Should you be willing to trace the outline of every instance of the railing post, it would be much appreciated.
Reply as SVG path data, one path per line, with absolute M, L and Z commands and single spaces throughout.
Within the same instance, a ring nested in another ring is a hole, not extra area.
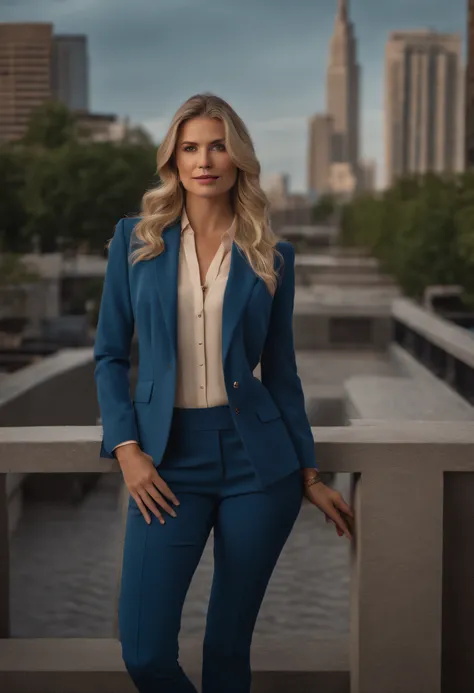
M 10 620 L 9 575 L 10 571 L 9 550 L 9 533 L 8 510 L 8 500 L 6 484 L 7 478 L 7 474 L 0 474 L 0 638 L 6 638 L 10 637 Z
M 440 470 L 429 472 L 417 465 L 417 460 L 412 452 L 413 459 L 403 460 L 385 466 L 380 458 L 380 469 L 363 472 L 357 484 L 354 501 L 357 519 L 356 540 L 357 547 L 353 554 L 351 586 L 351 693 L 441 693 L 442 570 L 443 566 L 443 480 Z M 401 455 L 410 455 L 406 449 Z

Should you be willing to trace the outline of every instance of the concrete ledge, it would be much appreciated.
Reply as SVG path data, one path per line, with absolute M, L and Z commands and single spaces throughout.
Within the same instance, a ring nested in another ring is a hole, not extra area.
M 392 317 L 399 321 L 434 344 L 472 368 L 474 368 L 474 339 L 466 330 L 451 323 L 437 315 L 430 313 L 409 299 L 400 298 L 394 300 L 392 304 Z
M 133 693 L 135 689 L 129 679 L 121 658 L 120 645 L 117 640 L 101 639 L 43 639 L 37 640 L 21 639 L 15 640 L 0 640 L 0 690 L 10 693 L 83 693 L 88 690 L 104 693 Z M 299 641 L 283 642 L 279 639 L 256 638 L 252 650 L 252 664 L 254 675 L 252 693 L 286 693 L 293 691 L 300 693 L 312 693 L 316 690 L 323 690 L 327 693 L 349 693 L 348 645 L 345 639 Z M 180 643 L 181 662 L 195 684 L 199 686 L 201 663 L 201 641 L 196 639 L 182 639 Z
M 418 419 L 436 421 L 474 421 L 474 408 L 453 391 L 444 386 L 433 378 L 431 383 L 424 380 L 392 377 L 368 376 L 357 376 L 347 379 L 345 386 L 345 397 L 348 416 L 352 419 L 361 418 L 391 420 L 407 420 Z
M 79 348 L 63 349 L 50 356 L 44 358 L 9 375 L 1 380 L 0 387 L 0 406 L 6 405 L 13 399 L 20 396 L 41 384 L 57 376 L 89 363 L 93 363 L 93 349 L 89 347 Z
M 397 345 L 390 345 L 390 358 L 401 377 L 355 376 L 348 379 L 345 383 L 345 400 L 348 419 L 416 420 L 435 421 L 474 421 L 474 408 L 443 381 L 436 377 L 410 354 Z
M 427 464 L 432 471 L 436 469 L 449 472 L 474 471 L 474 427 L 471 421 L 380 421 L 374 426 L 312 427 L 321 471 L 356 473 L 380 469 L 380 452 L 383 448 L 384 463 L 389 469 L 391 464 L 412 470 L 411 454 L 416 455 L 420 470 Z M 111 472 L 119 473 L 120 469 L 115 460 L 99 458 L 101 428 L 96 426 L 60 426 L 56 427 L 0 427 L 0 473 L 23 472 L 53 473 L 94 472 L 98 473 Z

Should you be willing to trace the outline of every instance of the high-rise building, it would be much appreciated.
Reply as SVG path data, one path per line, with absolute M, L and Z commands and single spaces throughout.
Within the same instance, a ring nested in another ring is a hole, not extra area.
M 360 70 L 357 60 L 357 43 L 353 24 L 349 17 L 348 0 L 338 0 L 338 5 L 333 35 L 330 42 L 326 86 L 326 112 L 312 117 L 309 124 L 308 169 L 308 186 L 310 191 L 318 194 L 330 192 L 332 175 L 330 166 L 334 163 L 348 164 L 354 176 L 357 180 L 359 159 L 359 104 Z
M 376 187 L 376 183 L 377 165 L 375 160 L 371 159 L 361 161 L 359 165 L 359 190 L 366 192 L 371 192 L 375 191 Z
M 25 133 L 32 111 L 51 97 L 51 59 L 53 26 L 49 23 L 0 23 L 0 142 L 21 138 Z
M 87 45 L 87 37 L 83 35 L 55 35 L 53 41 L 52 64 L 51 68 L 52 80 L 52 94 L 54 99 L 62 103 L 72 110 L 89 111 L 89 63 Z
M 428 30 L 391 33 L 386 49 L 386 98 L 385 102 L 386 182 L 389 186 L 396 177 L 411 173 L 440 172 L 455 172 L 463 169 L 464 149 L 464 76 L 461 60 L 462 40 L 459 34 L 441 34 Z
M 332 153 L 332 148 L 333 128 L 334 124 L 333 117 L 327 114 L 316 114 L 310 119 L 309 126 L 308 169 L 308 177 L 309 189 L 320 195 L 329 192 L 329 181 L 331 164 L 333 160 Z
M 338 9 L 336 17 L 334 30 L 330 44 L 329 59 L 327 74 L 327 111 L 334 119 L 333 144 L 333 161 L 339 163 L 349 163 L 355 172 L 357 168 L 359 156 L 359 76 L 360 70 L 357 60 L 357 44 L 353 24 L 349 19 L 348 0 L 338 0 Z
M 469 168 L 474 168 L 474 0 L 469 0 L 468 5 L 467 44 L 467 64 L 465 88 L 465 99 L 466 103 L 465 118 L 465 165 Z

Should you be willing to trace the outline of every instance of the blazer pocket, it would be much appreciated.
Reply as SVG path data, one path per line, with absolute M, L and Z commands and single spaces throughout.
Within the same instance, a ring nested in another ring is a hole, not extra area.
M 153 388 L 154 380 L 139 380 L 136 384 L 134 395 L 134 402 L 142 402 L 147 403 L 150 401 Z
M 271 400 L 267 400 L 257 405 L 256 410 L 257 415 L 261 422 L 266 422 L 280 418 L 281 418 L 281 413 L 275 403 Z

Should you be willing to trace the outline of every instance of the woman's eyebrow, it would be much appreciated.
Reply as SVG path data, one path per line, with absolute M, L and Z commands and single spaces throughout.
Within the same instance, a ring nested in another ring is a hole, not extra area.
M 212 144 L 219 143 L 224 141 L 224 138 L 220 138 L 215 140 L 209 143 Z M 184 141 L 180 144 L 182 145 L 187 144 L 197 145 L 198 143 L 190 141 Z

